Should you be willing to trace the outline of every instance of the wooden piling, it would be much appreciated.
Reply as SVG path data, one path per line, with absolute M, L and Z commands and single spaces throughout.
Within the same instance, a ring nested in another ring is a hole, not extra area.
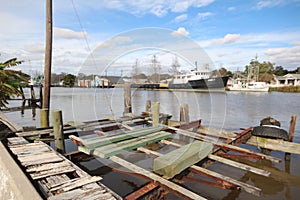
M 159 121 L 160 104 L 159 102 L 155 102 L 153 103 L 152 112 L 152 117 L 153 127 L 158 127 Z
M 187 122 L 185 123 L 189 122 L 189 109 L 188 104 L 184 104 L 180 106 L 180 122 Z
M 28 101 L 29 105 L 29 106 L 33 106 L 35 103 L 35 92 L 32 84 L 30 87 L 31 94 L 31 98 L 29 102 Z
M 293 140 L 295 128 L 297 116 L 296 115 L 292 115 L 290 123 L 289 134 L 289 142 L 293 142 Z M 285 160 L 288 161 L 290 160 L 290 153 L 285 153 Z
M 145 111 L 147 112 L 151 112 L 151 100 L 147 100 L 146 102 L 146 106 Z
M 64 139 L 63 128 L 62 111 L 60 110 L 53 110 L 52 113 L 52 120 L 53 128 L 55 143 L 55 150 L 61 153 L 65 153 L 65 148 Z
M 124 114 L 132 113 L 131 97 L 131 87 L 129 83 L 125 83 L 124 86 Z
M 41 128 L 45 128 L 49 127 L 49 110 L 45 108 L 41 109 L 40 110 L 40 126 Z
M 43 87 L 41 84 L 39 87 L 39 98 L 40 104 L 40 108 L 42 108 L 43 104 L 43 94 L 42 89 L 43 91 Z

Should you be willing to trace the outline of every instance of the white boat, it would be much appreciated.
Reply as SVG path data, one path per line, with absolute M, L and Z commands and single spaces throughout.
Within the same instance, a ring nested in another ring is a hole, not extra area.
M 227 88 L 231 91 L 238 91 L 261 92 L 268 92 L 269 90 L 269 86 L 264 82 L 260 82 L 252 81 L 244 83 L 240 82 L 232 84 L 230 87 Z
M 268 92 L 269 90 L 269 86 L 265 83 L 267 82 L 262 82 L 258 81 L 259 73 L 259 65 L 257 65 L 257 56 L 256 54 L 255 60 L 253 60 L 251 64 L 248 68 L 248 73 L 247 80 L 243 80 L 239 78 L 235 80 L 232 85 L 227 88 L 231 91 L 236 91 L 263 92 Z

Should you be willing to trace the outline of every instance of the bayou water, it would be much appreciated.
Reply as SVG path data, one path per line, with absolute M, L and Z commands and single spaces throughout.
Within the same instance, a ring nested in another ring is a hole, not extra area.
M 202 119 L 202 124 L 208 126 L 232 131 L 239 132 L 241 128 L 246 128 L 259 125 L 260 119 L 270 116 L 282 122 L 280 127 L 288 131 L 291 117 L 294 113 L 298 116 L 294 138 L 294 141 L 300 143 L 300 106 L 299 101 L 300 97 L 300 93 L 281 93 L 277 92 L 257 93 L 223 92 L 225 93 L 209 92 L 180 92 L 144 90 L 132 90 L 132 102 L 133 112 L 138 114 L 145 110 L 145 101 L 150 100 L 153 102 L 160 102 L 160 112 L 174 115 L 172 119 L 179 120 L 179 108 L 181 104 L 189 104 L 190 120 Z M 282 163 L 273 163 L 265 161 L 261 161 L 251 160 L 252 161 L 240 160 L 243 162 L 271 172 L 271 177 L 268 178 L 228 166 L 217 162 L 211 165 L 208 169 L 247 183 L 262 189 L 262 195 L 257 197 L 244 191 L 233 191 L 216 188 L 205 184 L 186 181 L 183 185 L 193 191 L 209 199 L 298 199 L 300 194 L 300 155 L 291 154 L 291 161 L 287 162 L 284 161 L 284 153 L 272 150 L 271 155 L 282 159 Z M 62 110 L 64 123 L 71 121 L 88 121 L 103 118 L 109 116 L 121 116 L 123 113 L 123 90 L 120 88 L 109 89 L 79 88 L 51 88 L 51 110 L 56 109 Z M 89 161 L 76 163 L 82 168 L 89 173 L 93 175 L 99 175 L 103 177 L 103 183 L 112 189 L 120 195 L 125 196 L 148 182 L 145 179 L 128 175 L 125 169 L 107 160 L 97 158 Z M 21 126 L 34 126 L 39 127 L 39 111 L 26 110 L 23 115 L 19 112 L 5 112 L 6 116 Z M 123 158 L 147 169 L 151 170 L 152 161 L 150 157 L 141 153 L 135 153 L 127 152 Z M 77 149 L 70 141 L 66 141 L 66 149 L 69 152 Z M 246 145 L 241 146 L 257 152 L 261 152 L 258 148 Z M 10 107 L 17 106 L 21 103 L 15 101 L 10 103 Z M 167 152 L 173 149 L 168 147 L 160 150 L 162 152 Z M 169 200 L 177 197 L 169 195 Z M 29 97 L 29 91 L 25 94 Z M 194 176 L 199 178 L 199 174 Z

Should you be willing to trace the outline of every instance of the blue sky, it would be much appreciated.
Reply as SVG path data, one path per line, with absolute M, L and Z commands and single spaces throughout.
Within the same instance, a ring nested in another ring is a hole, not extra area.
M 175 48 L 182 49 L 184 45 L 177 39 L 172 40 L 173 33 L 178 33 L 191 40 L 187 43 L 195 43 L 206 53 L 215 68 L 224 67 L 231 71 L 242 70 L 257 54 L 259 61 L 269 61 L 288 69 L 295 69 L 300 66 L 300 0 L 165 0 L 90 0 L 86 1 L 72 0 L 53 0 L 54 35 L 53 40 L 53 67 L 52 71 L 56 73 L 65 72 L 76 74 L 81 71 L 92 58 L 92 63 L 89 68 L 113 62 L 118 68 L 109 68 L 109 73 L 117 74 L 122 70 L 129 69 L 138 57 L 141 65 L 150 61 L 152 54 L 156 54 L 159 61 L 167 68 L 175 57 L 166 52 L 170 49 L 183 60 L 188 60 L 192 63 L 194 58 L 186 58 L 180 49 L 178 53 Z M 0 12 L 0 41 L 1 45 L 0 52 L 0 61 L 15 57 L 25 61 L 21 68 L 26 72 L 43 71 L 45 38 L 45 2 L 36 0 L 10 1 L 1 0 Z M 171 42 L 162 47 L 167 51 L 138 51 L 146 46 L 159 46 L 158 42 L 162 42 L 160 30 L 170 33 Z M 104 58 L 111 60 L 103 63 L 98 60 L 97 51 L 101 52 L 105 51 L 105 45 L 112 38 L 116 40 L 112 55 Z M 140 43 L 136 42 L 138 35 L 133 36 L 136 29 L 142 29 L 152 27 L 158 31 L 145 31 L 144 34 L 150 36 L 154 42 L 145 41 Z M 119 52 L 118 45 L 123 45 L 127 43 L 132 51 L 134 46 L 137 50 L 130 55 L 122 56 L 128 49 Z M 105 70 L 103 67 L 96 72 Z

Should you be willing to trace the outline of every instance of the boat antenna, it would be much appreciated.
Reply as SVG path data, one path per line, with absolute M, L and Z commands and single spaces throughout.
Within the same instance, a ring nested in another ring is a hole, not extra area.
M 195 62 L 195 67 L 196 71 L 198 71 L 197 62 L 196 60 Z

